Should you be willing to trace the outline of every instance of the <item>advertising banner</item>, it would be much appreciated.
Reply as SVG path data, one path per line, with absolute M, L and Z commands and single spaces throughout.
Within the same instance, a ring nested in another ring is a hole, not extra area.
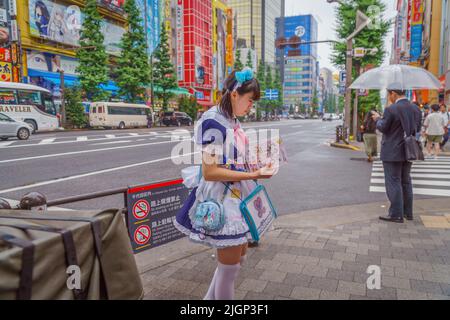
M 27 50 L 27 62 L 28 68 L 41 71 L 52 72 L 57 72 L 61 69 L 64 70 L 64 73 L 70 75 L 76 75 L 76 69 L 79 63 L 76 59 L 50 53 L 43 52 L 32 50 Z
M 183 17 L 183 0 L 177 0 L 176 17 L 176 28 L 177 40 L 176 38 L 177 46 L 177 77 L 178 81 L 184 81 L 184 33 L 183 26 L 184 28 Z
M 12 67 L 11 63 L 7 62 L 0 62 L 0 81 L 4 81 L 9 82 L 11 81 Z
M 68 45 L 79 46 L 80 33 L 84 17 L 79 7 L 75 5 L 67 5 L 61 4 L 48 0 L 29 0 L 29 14 L 30 34 L 33 36 L 57 42 Z M 109 54 L 116 55 L 120 53 L 119 43 L 121 38 L 125 31 L 123 27 L 114 24 L 107 20 L 103 20 L 101 28 L 104 39 L 106 50 Z M 119 3 L 117 1 L 108 1 L 112 3 Z

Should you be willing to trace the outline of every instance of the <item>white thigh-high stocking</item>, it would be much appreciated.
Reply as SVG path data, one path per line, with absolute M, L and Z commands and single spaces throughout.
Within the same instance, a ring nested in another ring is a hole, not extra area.
M 218 270 L 218 268 L 216 268 L 215 272 L 209 287 L 208 291 L 203 299 L 204 300 L 215 300 L 215 284 L 217 276 Z
M 240 269 L 240 263 L 233 265 L 225 265 L 218 262 L 217 273 L 215 284 L 215 300 L 234 300 L 234 284 Z

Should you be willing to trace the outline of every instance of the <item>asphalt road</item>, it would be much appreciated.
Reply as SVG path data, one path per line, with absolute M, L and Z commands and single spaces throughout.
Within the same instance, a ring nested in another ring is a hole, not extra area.
M 0 143 L 0 197 L 19 200 L 26 192 L 38 191 L 46 195 L 49 200 L 129 186 L 134 186 L 179 177 L 181 169 L 187 166 L 174 164 L 171 158 L 173 148 L 179 141 L 172 141 L 172 135 L 177 128 L 164 128 L 151 129 L 54 132 L 34 135 L 27 141 L 10 140 Z M 284 120 L 282 121 L 244 124 L 245 128 L 260 128 L 279 129 L 288 153 L 289 162 L 281 167 L 280 172 L 273 178 L 264 182 L 280 215 L 300 212 L 304 210 L 387 200 L 383 193 L 369 193 L 371 165 L 364 161 L 349 160 L 353 158 L 363 158 L 362 152 L 332 148 L 326 143 L 334 139 L 335 126 L 340 122 L 323 122 L 319 120 Z M 99 209 L 123 206 L 123 196 L 114 196 L 65 205 L 66 208 L 81 209 Z M 175 135 L 184 138 L 185 134 L 177 131 Z M 192 127 L 185 127 L 180 129 L 193 131 Z

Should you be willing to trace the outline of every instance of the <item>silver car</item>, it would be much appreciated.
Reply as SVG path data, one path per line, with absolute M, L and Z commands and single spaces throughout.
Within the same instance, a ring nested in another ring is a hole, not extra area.
M 8 116 L 0 112 L 0 140 L 6 140 L 11 137 L 16 137 L 21 140 L 27 140 L 32 132 L 32 128 L 27 123 L 19 121 L 14 120 Z

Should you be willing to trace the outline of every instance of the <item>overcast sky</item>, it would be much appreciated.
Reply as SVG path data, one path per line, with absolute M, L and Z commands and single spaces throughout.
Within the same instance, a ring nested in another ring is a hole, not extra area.
M 310 14 L 314 15 L 318 23 L 318 40 L 336 40 L 335 27 L 335 19 L 334 10 L 337 4 L 330 4 L 325 0 L 286 0 L 286 16 Z M 332 64 L 330 59 L 332 51 L 329 44 L 318 44 L 318 50 L 320 67 L 326 67 L 332 70 L 337 70 Z M 391 18 L 395 16 L 396 12 L 395 8 L 396 0 L 381 0 L 387 4 L 385 18 Z M 392 27 L 390 32 L 386 38 L 385 49 L 389 54 L 385 59 L 385 63 L 389 61 L 391 45 L 391 39 L 394 37 Z M 329 22 L 333 20 L 333 24 Z

